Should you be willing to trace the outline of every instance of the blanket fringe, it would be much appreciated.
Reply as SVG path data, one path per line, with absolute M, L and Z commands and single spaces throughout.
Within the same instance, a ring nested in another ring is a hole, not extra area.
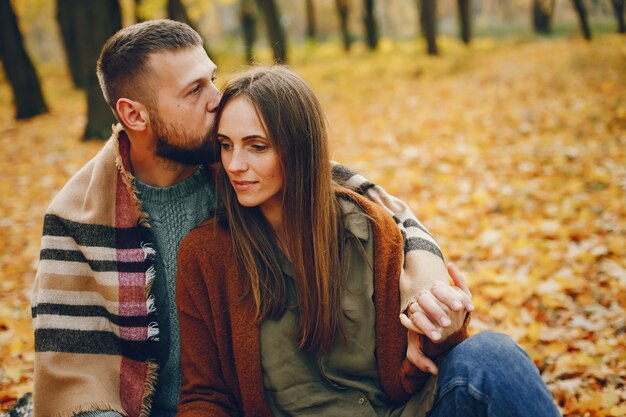
M 153 395 L 156 388 L 157 378 L 157 374 L 159 366 L 154 362 L 148 362 L 147 365 L 148 365 L 145 388 L 144 395 L 142 401 L 142 405 L 139 417 L 148 417 L 150 413 L 152 407 Z
M 142 242 L 141 245 L 142 249 L 144 253 L 144 260 L 155 257 L 156 255 L 156 251 L 149 242 Z
M 156 311 L 155 303 L 155 299 L 153 295 L 150 295 L 147 299 L 146 303 L 147 307 L 147 312 L 148 314 L 152 313 Z
M 155 277 L 156 277 L 156 271 L 154 265 L 151 265 L 146 271 L 146 285 L 148 290 L 150 290 Z
M 116 412 L 124 416 L 128 416 L 128 413 L 121 406 L 116 406 L 103 402 L 93 402 L 95 403 L 82 404 L 62 411 L 56 414 L 56 417 L 72 417 L 78 414 L 83 413 L 94 411 L 111 411 Z
M 148 339 L 154 340 L 155 341 L 159 341 L 159 336 L 158 338 L 159 332 L 158 323 L 156 322 L 150 322 L 148 326 Z

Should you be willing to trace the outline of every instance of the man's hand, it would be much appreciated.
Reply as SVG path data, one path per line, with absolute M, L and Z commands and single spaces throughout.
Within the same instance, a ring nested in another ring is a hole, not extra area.
M 440 284 L 436 284 L 429 290 L 423 290 L 419 295 L 416 301 L 410 305 L 407 312 L 410 316 L 404 313 L 400 315 L 401 322 L 408 330 L 407 358 L 422 371 L 437 375 L 437 368 L 433 361 L 424 355 L 423 348 L 425 342 L 424 336 L 436 343 L 444 339 L 443 334 L 449 335 L 458 330 L 463 323 L 465 316 L 465 311 L 470 312 L 474 309 L 471 299 L 472 295 L 468 288 L 464 277 L 451 262 L 448 266 L 448 271 L 454 283 L 454 287 Z M 450 315 L 453 315 L 455 320 L 451 320 Z

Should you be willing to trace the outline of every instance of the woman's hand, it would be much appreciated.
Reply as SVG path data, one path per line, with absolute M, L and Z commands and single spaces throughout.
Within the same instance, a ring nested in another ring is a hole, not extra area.
M 461 327 L 465 318 L 465 311 L 470 312 L 474 309 L 471 299 L 472 295 L 468 288 L 464 277 L 451 262 L 448 266 L 448 271 L 454 283 L 454 287 L 440 284 L 436 284 L 429 290 L 422 291 L 415 302 L 410 305 L 406 314 L 400 314 L 401 323 L 408 329 L 408 336 L 407 358 L 422 371 L 437 375 L 437 368 L 433 361 L 423 354 L 423 345 L 426 341 L 422 337 L 427 337 L 435 343 L 440 342 L 448 335 L 453 333 Z

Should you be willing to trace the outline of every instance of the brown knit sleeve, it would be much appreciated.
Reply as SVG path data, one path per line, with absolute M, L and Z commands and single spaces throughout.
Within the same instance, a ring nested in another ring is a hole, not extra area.
M 177 416 L 188 417 L 214 416 L 225 417 L 239 414 L 235 398 L 222 371 L 213 311 L 211 307 L 210 286 L 214 274 L 219 274 L 221 270 L 216 251 L 223 246 L 214 241 L 215 235 L 211 235 L 211 228 L 205 226 L 194 230 L 183 239 L 180 247 L 178 259 L 176 301 L 179 313 L 181 350 L 182 378 L 182 387 Z
M 445 340 L 439 343 L 434 343 L 425 337 L 424 338 L 426 341 L 422 351 L 426 356 L 435 361 L 445 355 L 457 345 L 469 337 L 467 327 L 470 320 L 470 314 L 468 312 L 461 328 L 447 337 Z M 403 389 L 410 394 L 418 391 L 428 379 L 430 374 L 424 372 L 411 363 L 408 359 L 405 359 L 400 370 L 400 377 Z

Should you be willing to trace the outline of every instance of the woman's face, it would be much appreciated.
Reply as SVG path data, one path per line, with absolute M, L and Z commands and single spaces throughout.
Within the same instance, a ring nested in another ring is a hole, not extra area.
M 227 103 L 222 113 L 218 126 L 218 139 L 221 149 L 221 159 L 223 166 L 236 193 L 239 202 L 242 206 L 251 207 L 259 206 L 266 217 L 271 216 L 277 210 L 279 215 L 282 202 L 283 178 L 279 156 L 269 140 L 264 124 L 257 114 L 255 107 L 246 97 L 236 97 Z

